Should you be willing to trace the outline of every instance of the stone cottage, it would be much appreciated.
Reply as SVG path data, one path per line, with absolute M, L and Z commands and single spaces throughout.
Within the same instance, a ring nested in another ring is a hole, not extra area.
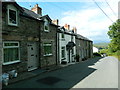
M 19 72 L 30 70 L 34 68 L 37 68 L 39 63 L 39 56 L 38 54 L 39 50 L 38 46 L 39 47 L 40 38 L 39 35 L 40 27 L 39 20 L 35 19 L 36 18 L 31 17 L 24 12 L 26 11 L 15 2 L 3 2 L 2 5 L 2 33 L 3 49 L 3 53 L 2 51 L 3 56 L 2 60 L 3 68 L 3 72 L 5 72 L 14 69 L 18 71 Z M 31 65 L 32 60 L 34 60 L 34 65 Z M 36 63 L 38 64 L 35 64 Z
M 56 48 L 57 38 L 56 40 L 57 34 L 57 28 L 58 26 L 54 24 L 52 24 L 52 21 L 48 15 L 42 16 L 42 9 L 37 5 L 30 10 L 27 9 L 20 6 L 15 2 L 3 2 L 2 5 L 2 40 L 3 44 L 2 51 L 2 60 L 3 72 L 6 72 L 14 69 L 18 71 L 18 72 L 29 71 L 39 68 L 41 68 L 52 65 L 56 65 L 57 63 L 56 58 Z
M 40 30 L 40 64 L 41 66 L 40 65 L 41 68 L 48 67 L 52 65 L 57 65 L 57 33 L 58 25 L 57 25 L 53 23 L 52 24 L 52 19 L 47 15 L 42 16 L 42 10 L 38 5 L 37 3 L 31 10 L 37 14 L 35 15 L 37 15 L 41 16 L 37 18 L 41 20 L 44 22 L 39 25 L 41 25 Z
M 79 54 L 79 61 L 89 59 L 87 58 L 91 58 L 93 53 L 92 48 L 93 42 L 87 38 L 79 34 L 76 34 L 76 52 L 78 56 Z

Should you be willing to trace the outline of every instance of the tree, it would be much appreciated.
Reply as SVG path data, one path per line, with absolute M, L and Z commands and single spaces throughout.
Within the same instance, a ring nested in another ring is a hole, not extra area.
M 109 29 L 108 34 L 111 40 L 111 41 L 108 47 L 109 51 L 113 53 L 118 52 L 120 49 L 120 19 L 117 20 L 117 21 L 110 26 L 109 25 Z

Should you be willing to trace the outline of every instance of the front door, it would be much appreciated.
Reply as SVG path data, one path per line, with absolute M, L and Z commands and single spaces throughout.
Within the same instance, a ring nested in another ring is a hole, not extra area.
M 37 42 L 29 42 L 28 45 L 28 68 L 27 66 L 29 72 L 30 71 L 36 69 L 37 69 L 39 64 L 38 65 L 39 61 L 38 63 L 39 59 L 39 54 L 38 56 L 39 52 L 38 49 L 39 51 L 38 47 Z
M 68 50 L 68 63 L 70 63 L 70 58 L 71 60 L 70 55 L 70 50 Z

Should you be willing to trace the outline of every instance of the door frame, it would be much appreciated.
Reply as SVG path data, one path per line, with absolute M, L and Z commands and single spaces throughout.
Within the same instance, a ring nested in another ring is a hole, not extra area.
M 37 69 L 39 67 L 39 45 L 38 45 L 38 42 L 29 42 L 27 43 L 27 52 L 28 52 L 27 58 L 28 56 L 27 69 L 28 71 L 31 71 Z M 35 61 L 34 63 L 32 63 L 34 67 L 33 68 L 28 68 L 30 65 L 31 64 L 29 60 L 31 60 L 31 57 L 30 57 L 31 55 L 29 55 L 30 53 L 29 51 L 30 51 L 30 47 L 29 47 L 29 44 L 31 47 L 34 48 L 33 54 L 34 54 L 34 58 L 33 58 L 33 61 Z M 31 45 L 33 45 L 31 46 Z M 32 46 L 33 46 L 33 47 Z M 36 64 L 36 65 L 35 65 Z

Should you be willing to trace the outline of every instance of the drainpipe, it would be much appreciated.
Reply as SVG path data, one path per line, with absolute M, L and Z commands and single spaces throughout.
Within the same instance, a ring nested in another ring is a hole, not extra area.
M 57 30 L 56 31 L 56 65 L 58 65 L 58 56 L 59 52 L 58 54 L 59 49 L 58 51 L 59 45 L 58 47 L 59 43 L 58 45 L 59 41 L 58 38 L 59 40 Z
M 41 69 L 41 22 L 39 20 L 39 66 Z

